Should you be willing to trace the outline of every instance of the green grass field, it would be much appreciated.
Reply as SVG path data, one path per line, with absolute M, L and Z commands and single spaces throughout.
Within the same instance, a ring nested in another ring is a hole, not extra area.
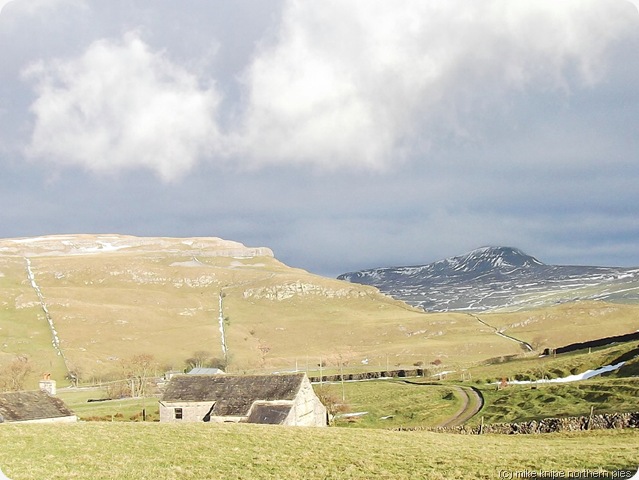
M 493 365 L 480 365 L 464 372 L 468 379 L 462 383 L 459 372 L 449 374 L 447 380 L 435 381 L 432 377 L 402 378 L 356 382 L 314 384 L 316 392 L 329 396 L 342 414 L 367 412 L 362 415 L 337 417 L 335 426 L 360 428 L 437 427 L 455 415 L 463 401 L 456 386 L 479 388 L 485 400 L 484 409 L 468 422 L 476 425 L 483 416 L 486 423 L 517 422 L 548 417 L 589 415 L 591 408 L 597 413 L 628 412 L 639 411 L 639 378 L 636 371 L 639 357 L 635 357 L 639 342 L 628 343 L 543 358 L 529 357 Z M 107 399 L 106 389 L 97 387 L 92 389 L 61 389 L 57 395 L 83 420 L 140 421 L 144 410 L 148 421 L 158 420 L 158 401 L 156 397 L 141 399 L 119 399 L 100 402 L 88 402 L 89 399 Z M 616 362 L 624 358 L 628 359 L 626 365 L 619 371 L 589 380 L 562 384 L 511 385 L 501 390 L 486 382 L 500 378 L 497 372 L 508 378 L 552 378 L 561 377 Z
M 504 333 L 525 341 L 537 348 L 555 348 L 573 343 L 634 332 L 639 329 L 639 323 L 636 304 L 611 303 L 596 301 L 575 301 L 554 306 L 551 301 L 544 307 L 515 312 L 481 313 L 479 317 L 494 327 L 498 328 Z
M 256 479 L 488 479 L 507 478 L 514 473 L 528 471 L 556 471 L 599 470 L 636 469 L 638 464 L 639 432 L 635 430 L 520 436 L 468 436 L 422 432 L 393 432 L 384 430 L 327 428 L 321 429 L 276 427 L 242 424 L 211 424 L 105 423 L 89 422 L 69 425 L 5 425 L 0 428 L 0 467 L 11 480 L 73 479 L 109 480 Z
M 625 365 L 620 370 L 606 375 L 606 377 L 620 377 L 635 376 L 639 374 L 639 342 L 635 341 L 596 348 L 580 350 L 555 356 L 539 357 L 537 353 L 525 354 L 513 359 L 506 359 L 502 361 L 498 358 L 471 366 L 464 370 L 447 375 L 449 379 L 462 380 L 462 373 L 469 379 L 479 384 L 495 382 L 504 378 L 512 380 L 533 380 L 561 378 L 625 361 Z
M 349 412 L 370 412 L 364 416 L 339 420 L 335 423 L 340 426 L 358 426 L 380 428 L 403 426 L 437 426 L 448 416 L 453 415 L 460 403 L 459 394 L 453 390 L 453 385 L 474 386 L 481 391 L 485 401 L 484 409 L 469 422 L 476 425 L 483 416 L 486 423 L 517 422 L 548 417 L 589 415 L 592 407 L 596 413 L 629 412 L 639 411 L 639 378 L 637 374 L 639 341 L 542 358 L 531 356 L 508 362 L 490 365 L 481 365 L 448 375 L 446 380 L 435 382 L 433 378 L 413 378 L 406 382 L 401 379 L 345 383 L 343 390 L 339 382 L 328 386 L 336 397 L 343 395 Z M 524 385 L 510 385 L 501 390 L 487 382 L 494 382 L 502 377 L 534 380 L 544 378 L 557 378 L 579 373 L 613 363 L 618 363 L 620 359 L 626 359 L 626 364 L 619 371 L 579 382 Z M 417 385 L 413 383 L 438 383 L 439 385 Z M 467 381 L 460 381 L 465 376 Z
M 69 389 L 58 392 L 57 397 L 61 398 L 65 403 L 81 420 L 90 421 L 143 421 L 143 410 L 146 414 L 146 422 L 159 421 L 159 408 L 158 399 L 154 397 L 140 398 L 127 398 L 93 402 L 88 400 L 102 399 L 106 398 L 104 390 L 100 388 L 94 389 Z
M 485 388 L 481 389 L 486 402 L 485 407 L 480 414 L 487 423 L 516 422 L 535 420 L 548 417 L 587 416 L 593 407 L 595 413 L 618 413 L 639 411 L 639 378 L 633 379 L 599 379 L 567 384 L 521 385 L 513 385 L 500 390 Z M 477 423 L 479 419 L 475 418 L 472 423 Z
M 335 383 L 322 387 L 315 385 L 316 391 L 320 391 L 324 388 L 331 392 L 336 400 L 341 401 L 343 395 L 345 408 L 350 413 L 367 412 L 362 416 L 336 418 L 335 426 L 374 428 L 393 428 L 403 426 L 436 426 L 455 414 L 461 405 L 461 399 L 450 386 L 421 386 L 408 384 L 398 380 L 379 380 L 363 382 L 347 382 L 343 384 Z

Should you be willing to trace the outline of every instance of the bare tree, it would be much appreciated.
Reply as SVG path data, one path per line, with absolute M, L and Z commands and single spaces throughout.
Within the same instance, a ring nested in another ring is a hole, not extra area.
M 186 359 L 185 363 L 189 369 L 198 368 L 213 366 L 212 365 L 213 362 L 219 360 L 214 358 L 211 352 L 205 351 L 197 351 L 193 353 L 192 357 Z
M 259 352 L 260 350 L 261 356 L 261 366 L 264 367 L 266 363 L 266 358 L 267 354 L 271 351 L 271 347 L 265 344 L 260 341 L 258 347 Z
M 146 395 L 148 390 L 148 384 L 149 380 L 154 374 L 157 368 L 157 363 L 153 355 L 147 354 L 138 354 L 128 359 L 122 360 L 121 367 L 125 378 L 130 382 L 131 394 L 132 397 L 142 397 Z
M 0 369 L 0 391 L 18 391 L 24 389 L 24 383 L 26 378 L 33 370 L 28 357 L 25 355 L 18 355 L 9 363 Z
M 324 385 L 319 387 L 315 387 L 314 389 L 317 396 L 321 402 L 326 408 L 329 415 L 331 425 L 337 415 L 348 411 L 350 407 L 331 386 Z

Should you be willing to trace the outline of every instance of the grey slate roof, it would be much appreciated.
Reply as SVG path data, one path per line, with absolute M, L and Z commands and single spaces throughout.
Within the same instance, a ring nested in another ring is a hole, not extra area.
M 45 392 L 41 391 L 31 391 L 29 392 L 16 392 L 0 393 L 0 423 L 5 422 L 14 422 L 65 417 L 75 415 L 66 406 L 61 399 L 51 396 Z
M 280 425 L 285 421 L 290 412 L 293 407 L 292 405 L 282 405 L 264 404 L 257 403 L 254 406 L 247 420 L 248 423 Z
M 170 381 L 162 398 L 162 402 L 180 403 L 195 402 L 216 402 L 211 414 L 215 416 L 247 416 L 252 404 L 257 401 L 293 400 L 300 389 L 305 373 L 297 374 L 275 375 L 248 375 L 244 376 L 226 375 L 184 375 L 174 376 Z

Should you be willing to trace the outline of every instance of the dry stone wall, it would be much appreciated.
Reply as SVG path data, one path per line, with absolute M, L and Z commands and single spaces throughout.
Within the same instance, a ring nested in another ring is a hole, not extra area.
M 611 429 L 634 428 L 639 427 L 639 412 L 631 413 L 616 413 L 574 417 L 552 418 L 515 423 L 501 423 L 472 426 L 465 425 L 447 428 L 405 428 L 401 427 L 396 430 L 428 430 L 445 433 L 455 433 L 472 435 L 481 434 L 533 434 L 572 431 L 599 430 Z
M 330 382 L 349 381 L 366 380 L 384 378 L 394 378 L 417 377 L 421 377 L 428 373 L 428 371 L 424 369 L 419 368 L 417 369 L 405 369 L 384 371 L 353 373 L 349 373 L 329 375 L 315 376 L 309 377 L 309 380 L 313 383 Z

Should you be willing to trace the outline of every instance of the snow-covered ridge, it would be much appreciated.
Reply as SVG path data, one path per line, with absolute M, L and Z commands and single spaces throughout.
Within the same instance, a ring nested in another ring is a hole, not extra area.
M 514 309 L 539 306 L 583 299 L 631 302 L 639 302 L 639 268 L 571 266 L 547 265 L 516 248 L 510 247 L 483 247 L 462 255 L 448 258 L 426 265 L 379 268 L 339 275 L 339 279 L 372 286 L 397 299 L 429 311 L 481 311 L 502 308 Z
M 23 256 L 85 255 L 106 254 L 116 252 L 154 252 L 159 251 L 191 254 L 199 256 L 217 256 L 236 257 L 240 258 L 262 256 L 273 257 L 273 253 L 268 247 L 247 247 L 238 242 L 225 240 L 215 237 L 169 238 L 171 237 L 141 237 L 111 234 L 86 235 L 82 234 L 73 235 L 55 235 L 26 238 L 0 239 L 0 255 Z

